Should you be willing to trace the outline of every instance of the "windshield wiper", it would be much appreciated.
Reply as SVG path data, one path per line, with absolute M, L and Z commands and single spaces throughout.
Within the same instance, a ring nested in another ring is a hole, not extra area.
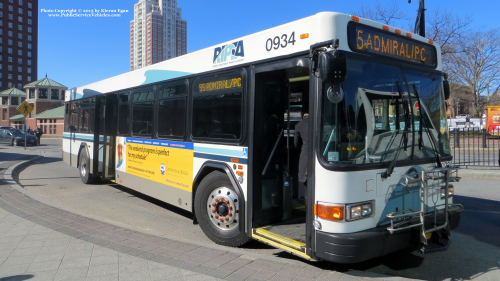
M 438 167 L 440 168 L 442 167 L 442 163 L 440 159 L 436 141 L 433 134 L 429 131 L 431 126 L 429 117 L 426 111 L 425 112 L 425 107 L 420 102 L 420 100 L 417 88 L 416 87 L 414 83 L 413 85 L 413 89 L 417 99 L 420 109 L 420 114 L 419 137 L 419 149 L 423 148 L 422 132 L 424 124 L 427 128 L 426 127 L 426 132 L 431 143 Z
M 396 151 L 395 157 L 394 157 L 386 170 L 381 176 L 383 178 L 387 178 L 393 173 L 394 169 L 395 166 L 398 160 L 400 152 L 404 148 L 405 152 L 407 149 L 407 128 L 409 128 L 408 119 L 408 104 L 406 100 L 403 96 L 403 92 L 398 80 L 396 83 L 398 90 L 400 99 L 403 101 L 404 112 L 405 118 L 405 126 L 401 140 L 401 141 Z M 395 124 L 399 124 L 399 115 L 397 115 L 395 119 L 397 123 Z M 400 129 L 399 129 L 394 137 L 394 139 L 396 138 L 399 133 Z M 396 127 L 399 128 L 399 126 Z

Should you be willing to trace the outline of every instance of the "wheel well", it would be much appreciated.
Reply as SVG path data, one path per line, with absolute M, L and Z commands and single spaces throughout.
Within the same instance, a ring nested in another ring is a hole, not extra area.
M 80 167 L 80 156 L 83 149 L 86 149 L 87 145 L 86 143 L 81 143 L 77 158 L 77 168 Z

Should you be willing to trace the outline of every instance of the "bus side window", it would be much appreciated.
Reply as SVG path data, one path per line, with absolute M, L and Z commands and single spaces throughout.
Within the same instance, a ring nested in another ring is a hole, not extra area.
M 130 94 L 129 92 L 119 93 L 118 117 L 118 134 L 128 136 L 129 132 L 130 116 Z
M 168 85 L 160 86 L 158 93 L 158 98 L 157 133 L 160 138 L 184 138 L 186 130 L 187 84 L 183 82 L 183 83 L 175 85 Z

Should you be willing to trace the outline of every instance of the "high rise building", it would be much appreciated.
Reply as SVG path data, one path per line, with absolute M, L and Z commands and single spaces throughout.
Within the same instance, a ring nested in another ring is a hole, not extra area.
M 0 91 L 12 88 L 23 89 L 24 85 L 37 80 L 37 63 L 38 21 L 38 0 L 2 0 L 0 3 Z
M 134 7 L 134 19 L 130 23 L 130 70 L 138 69 L 155 63 L 182 55 L 187 53 L 186 41 L 187 27 L 186 21 L 182 20 L 182 10 L 177 7 L 177 0 L 140 0 Z

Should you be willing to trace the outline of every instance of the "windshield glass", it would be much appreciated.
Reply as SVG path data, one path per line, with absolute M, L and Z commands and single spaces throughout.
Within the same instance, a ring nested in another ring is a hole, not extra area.
M 11 132 L 13 135 L 18 134 L 22 134 L 24 133 L 20 130 L 16 129 L 12 129 L 8 131 Z
M 333 164 L 359 164 L 376 163 L 392 161 L 397 155 L 398 161 L 432 157 L 436 156 L 430 138 L 435 137 L 440 155 L 449 154 L 449 144 L 446 126 L 444 101 L 442 99 L 442 77 L 392 66 L 352 59 L 347 60 L 348 69 L 346 79 L 340 86 L 343 99 L 332 99 L 329 90 L 333 85 L 327 83 L 323 85 L 322 124 L 320 145 L 321 157 L 326 161 Z M 421 111 L 429 117 L 420 131 Z

